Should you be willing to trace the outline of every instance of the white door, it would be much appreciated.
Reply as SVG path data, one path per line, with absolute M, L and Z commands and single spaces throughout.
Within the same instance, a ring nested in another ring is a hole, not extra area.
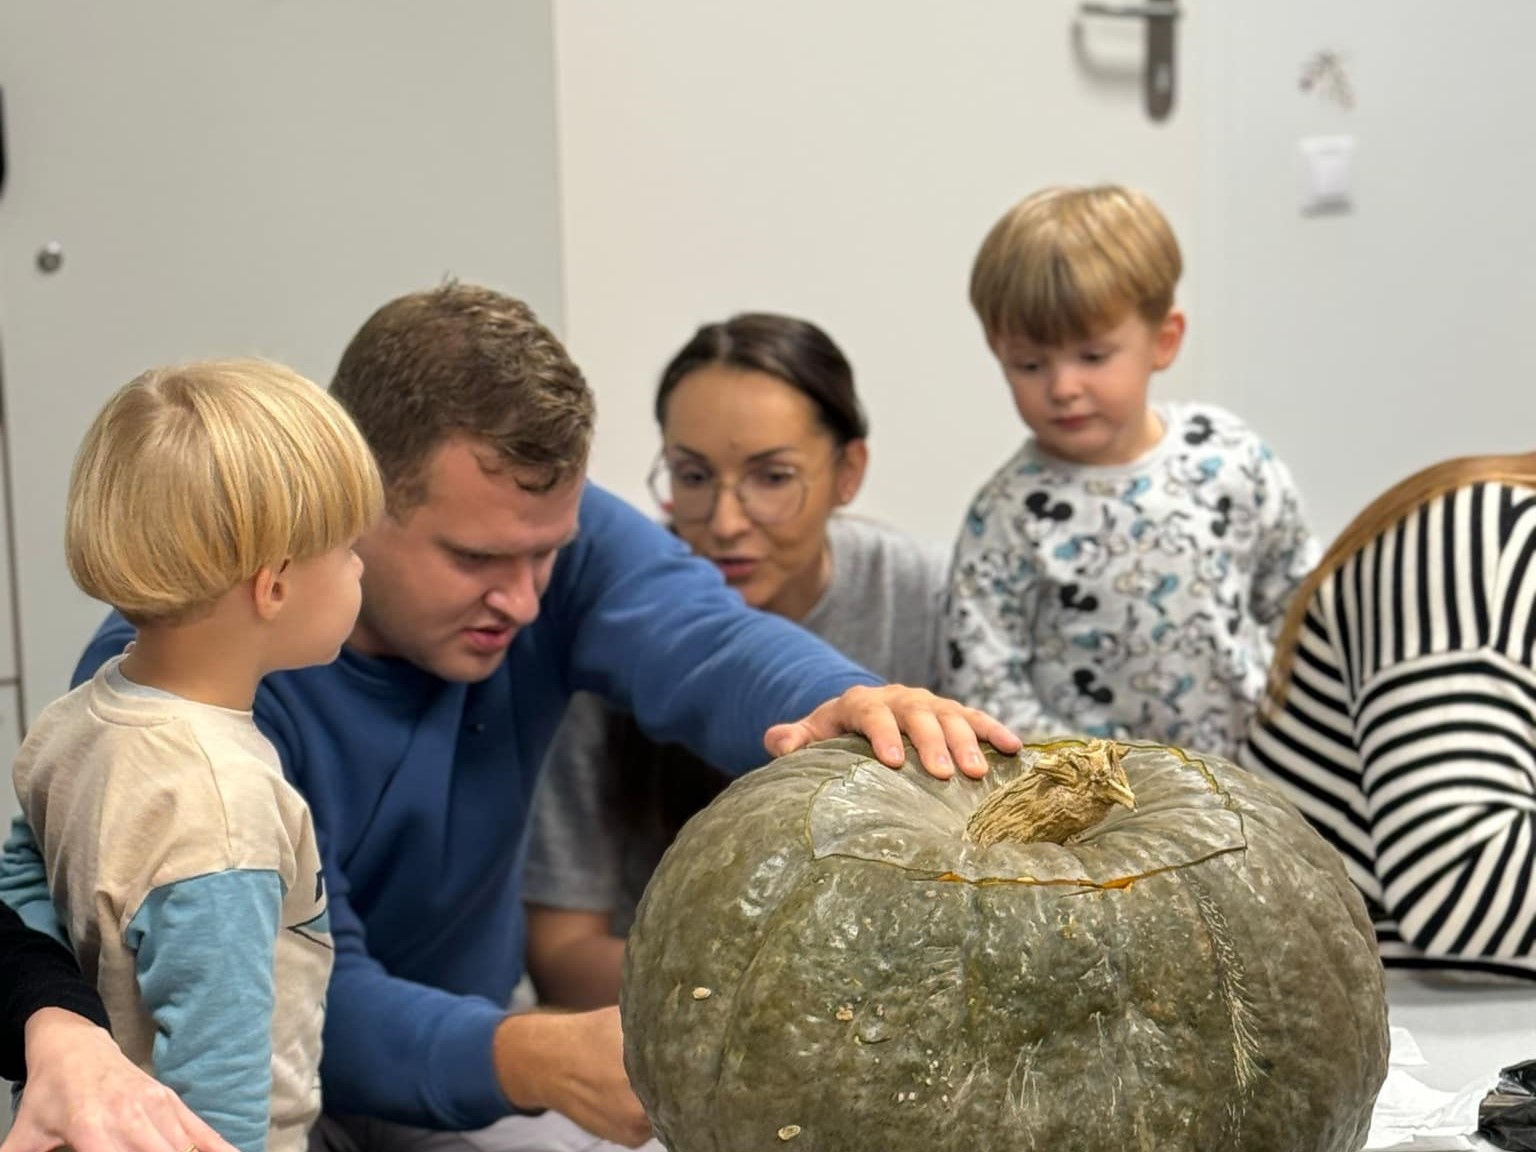
M 1536 6 L 1515 1 L 1458 5 L 1425 0 L 1299 0 L 1264 4 L 1247 1 L 1213 6 L 1207 56 L 1211 111 L 1201 159 L 1205 190 L 1201 216 L 1204 294 L 1195 321 L 1209 336 L 1201 361 L 1202 381 L 1262 430 L 1294 470 L 1317 530 L 1330 538 L 1371 498 L 1402 476 L 1439 460 L 1462 454 L 1529 451 L 1536 446 L 1536 342 L 1528 336 L 1536 304 L 1536 221 L 1530 205 L 1536 155 L 1529 145 L 1536 76 L 1529 62 L 1536 37 Z M 1301 140 L 1341 136 L 1353 141 L 1352 207 L 1318 216 L 1301 213 Z
M 1146 25 L 1141 19 L 1080 18 L 1078 0 L 966 0 L 958 4 L 799 0 L 746 4 L 691 0 L 584 0 L 555 7 L 568 338 L 599 396 L 595 476 L 648 508 L 643 478 L 659 443 L 650 411 L 658 370 L 700 323 L 743 310 L 787 311 L 819 322 L 848 353 L 872 422 L 870 479 L 856 507 L 948 543 L 971 494 L 1022 440 L 1023 430 L 967 303 L 969 268 L 986 230 L 1007 207 L 1044 183 L 1119 181 L 1143 186 L 1163 205 L 1192 257 L 1183 295 L 1195 318 L 1182 362 L 1159 387 L 1165 395 L 1189 394 L 1203 340 L 1197 234 L 1203 88 L 1200 2 L 1187 3 L 1178 24 L 1175 108 L 1166 121 L 1149 120 L 1141 91 Z
M 8 175 L 0 196 L 0 353 L 15 539 L 21 673 L 28 716 L 64 689 L 78 653 L 104 610 L 74 590 L 61 556 L 62 516 L 70 459 L 88 421 L 108 393 L 151 364 L 209 355 L 260 354 L 284 360 L 325 384 L 347 339 L 372 309 L 399 292 L 432 285 L 449 274 L 490 283 L 524 297 L 557 328 L 561 319 L 551 14 L 548 0 L 463 0 L 426 4 L 403 0 L 225 0 L 139 0 L 135 3 L 8 0 L 0 8 L 0 70 Z M 51 242 L 63 253 L 56 272 L 40 270 L 36 255 Z M 11 647 L 0 634 L 0 689 Z

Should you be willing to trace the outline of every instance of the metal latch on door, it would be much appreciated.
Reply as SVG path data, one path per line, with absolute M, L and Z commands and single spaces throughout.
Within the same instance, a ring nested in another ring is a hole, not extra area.
M 1175 95 L 1175 22 L 1181 14 L 1180 6 L 1170 0 L 1148 0 L 1144 3 L 1122 4 L 1091 2 L 1081 3 L 1078 9 L 1080 16 L 1146 20 L 1147 26 L 1144 90 L 1146 111 L 1151 119 L 1161 122 L 1171 114 Z

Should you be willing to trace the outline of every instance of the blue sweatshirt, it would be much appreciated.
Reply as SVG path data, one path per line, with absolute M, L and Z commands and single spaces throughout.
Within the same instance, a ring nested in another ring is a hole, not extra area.
M 463 1130 L 486 1126 L 513 1111 L 495 1076 L 491 1039 L 524 967 L 524 924 L 520 889 L 529 807 L 545 751 L 571 692 L 588 689 L 633 713 L 652 740 L 683 743 L 711 762 L 739 771 L 764 762 L 763 733 L 774 723 L 798 718 L 851 686 L 881 682 L 801 628 L 747 607 L 710 564 L 695 558 L 668 531 L 590 483 L 581 501 L 579 537 L 559 555 L 537 620 L 517 635 L 501 668 L 475 684 L 447 682 L 408 663 L 344 652 L 332 665 L 267 676 L 254 703 L 257 723 L 277 748 L 288 776 L 309 801 L 322 848 L 336 956 L 328 999 L 322 1077 L 326 1110 L 368 1115 L 419 1126 Z M 132 639 L 132 626 L 114 615 L 99 630 L 74 674 L 77 683 Z

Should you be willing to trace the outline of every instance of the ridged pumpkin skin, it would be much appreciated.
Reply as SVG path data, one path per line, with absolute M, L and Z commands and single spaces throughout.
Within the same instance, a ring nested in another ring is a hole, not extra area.
M 878 764 L 863 741 L 849 737 L 812 746 L 744 776 L 687 825 L 650 883 L 628 942 L 622 1003 L 627 1071 L 663 1142 L 674 1152 L 1003 1152 L 1020 1148 L 1052 1152 L 1356 1152 L 1387 1066 L 1387 1018 L 1381 967 L 1369 918 L 1335 853 L 1271 787 L 1229 764 L 1151 745 L 1131 745 L 1124 764 L 1138 807 L 1117 809 L 1074 843 L 975 845 L 960 836 L 979 802 L 1057 745 L 1027 747 L 1018 758 L 995 755 L 986 780 L 932 780 L 913 758 L 898 772 Z

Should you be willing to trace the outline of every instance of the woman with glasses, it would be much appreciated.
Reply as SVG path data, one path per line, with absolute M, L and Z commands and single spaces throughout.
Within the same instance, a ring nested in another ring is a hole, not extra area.
M 810 322 L 777 315 L 747 314 L 701 328 L 664 370 L 654 404 L 664 446 L 650 474 L 650 488 L 676 534 L 719 571 L 750 605 L 795 621 L 891 682 L 932 688 L 938 679 L 940 610 L 946 575 L 945 555 L 883 525 L 837 513 L 857 496 L 868 463 L 867 424 L 855 391 L 850 365 L 832 339 Z M 572 702 L 544 770 L 524 888 L 529 904 L 529 970 L 543 1000 L 575 1009 L 617 1003 L 625 935 L 645 884 L 680 825 L 723 789 L 728 779 L 678 745 L 653 745 L 630 717 L 607 712 L 595 698 L 579 694 Z

